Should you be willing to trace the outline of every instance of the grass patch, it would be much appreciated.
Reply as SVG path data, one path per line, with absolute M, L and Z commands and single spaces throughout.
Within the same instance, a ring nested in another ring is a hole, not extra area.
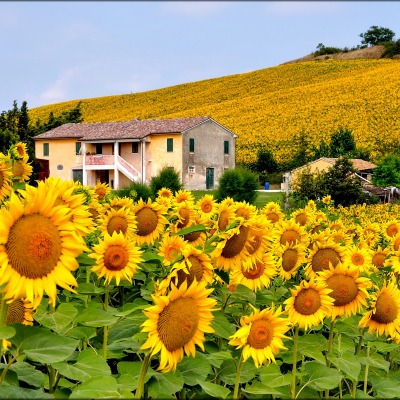
M 266 191 L 264 192 L 257 192 L 257 196 L 253 204 L 259 209 L 264 207 L 267 203 L 272 202 L 278 203 L 282 206 L 284 199 L 284 192 L 270 192 Z M 196 201 L 202 197 L 207 194 L 215 196 L 216 190 L 195 190 L 191 191 Z

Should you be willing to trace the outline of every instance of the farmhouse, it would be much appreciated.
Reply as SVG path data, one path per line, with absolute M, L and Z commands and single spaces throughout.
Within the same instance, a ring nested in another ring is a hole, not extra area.
M 235 134 L 208 116 L 198 116 L 190 118 L 178 118 L 154 120 L 143 120 L 135 119 L 124 122 L 68 123 L 34 137 L 36 157 L 48 171 L 47 175 L 78 181 L 85 185 L 94 186 L 97 182 L 108 183 L 114 190 L 129 185 L 132 181 L 147 183 L 164 167 L 173 167 L 181 176 L 181 180 L 186 190 L 207 189 L 217 188 L 219 179 L 225 170 L 235 168 Z
M 307 164 L 284 174 L 283 177 L 283 181 L 281 184 L 281 189 L 287 193 L 291 190 L 293 185 L 296 181 L 302 172 L 304 172 L 308 167 L 311 173 L 316 173 L 326 171 L 334 165 L 338 159 L 336 158 L 332 158 L 322 157 Z M 370 162 L 360 159 L 350 159 L 354 167 L 357 172 L 357 176 L 361 179 L 366 182 L 370 182 L 371 180 L 373 169 L 377 166 Z

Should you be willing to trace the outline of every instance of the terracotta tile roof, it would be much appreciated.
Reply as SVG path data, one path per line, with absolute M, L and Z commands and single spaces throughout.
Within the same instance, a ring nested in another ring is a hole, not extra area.
M 357 171 L 361 171 L 376 168 L 376 164 L 374 164 L 368 161 L 366 161 L 362 159 L 350 159 L 350 160 L 353 164 L 354 167 Z M 323 157 L 320 159 L 324 160 L 333 165 L 337 162 L 337 158 L 331 158 Z
M 151 134 L 172 133 L 181 133 L 189 129 L 210 119 L 211 117 L 203 116 L 188 118 L 180 118 L 156 120 L 140 120 L 136 119 L 123 122 L 109 122 L 87 123 L 68 123 L 38 135 L 33 139 L 52 139 L 79 138 L 84 141 L 101 140 L 136 139 L 141 139 Z

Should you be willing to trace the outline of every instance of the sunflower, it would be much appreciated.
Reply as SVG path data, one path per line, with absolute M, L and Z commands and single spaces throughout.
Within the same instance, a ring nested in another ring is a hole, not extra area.
M 104 238 L 99 241 L 99 243 L 93 246 L 93 252 L 88 255 L 96 260 L 96 265 L 91 269 L 100 278 L 105 277 L 106 283 L 110 283 L 114 278 L 118 286 L 121 279 L 127 279 L 131 284 L 133 275 L 136 273 L 139 268 L 139 263 L 143 261 L 142 257 L 143 251 L 138 247 L 121 232 L 118 233 L 114 231 L 112 235 L 105 233 Z
M 17 323 L 29 326 L 32 326 L 34 321 L 33 314 L 33 306 L 30 302 L 25 299 L 19 299 L 15 300 L 8 304 L 6 320 L 6 325 Z M 3 338 L 2 343 L 3 350 L 5 350 L 13 344 L 7 340 Z
M 378 272 L 380 268 L 384 267 L 386 259 L 389 257 L 390 252 L 389 248 L 383 248 L 379 245 L 376 249 L 371 251 L 371 262 L 374 272 Z
M 389 254 L 387 258 L 386 258 L 383 266 L 386 267 L 391 267 L 391 270 L 397 274 L 399 274 L 400 272 L 400 249 Z
M 163 233 L 168 222 L 164 214 L 166 213 L 166 207 L 149 199 L 145 203 L 141 198 L 132 209 L 137 221 L 136 234 L 135 238 L 138 244 L 153 244 L 160 236 Z
M 339 316 L 345 315 L 348 317 L 359 312 L 362 308 L 362 307 L 367 305 L 366 300 L 368 296 L 367 289 L 371 286 L 371 282 L 368 278 L 360 277 L 360 273 L 358 267 L 340 263 L 336 267 L 330 266 L 329 270 L 325 270 L 320 273 L 316 279 L 316 281 L 321 282 L 333 291 L 328 295 L 334 299 L 331 318 L 333 319 Z
M 390 247 L 391 245 L 394 251 L 400 250 L 400 233 L 392 237 L 390 243 Z M 1 201 L 1 197 L 0 199 Z
M 183 248 L 182 253 L 183 258 L 182 261 L 173 265 L 169 274 L 159 285 L 157 294 L 165 294 L 168 289 L 172 287 L 172 284 L 178 288 L 184 281 L 189 287 L 195 279 L 198 283 L 204 281 L 208 284 L 213 283 L 213 267 L 209 256 L 201 250 L 197 249 L 189 245 Z
M 308 279 L 312 279 L 321 271 L 329 269 L 329 265 L 332 265 L 334 267 L 339 263 L 344 261 L 346 253 L 344 248 L 336 243 L 332 240 L 326 242 L 318 245 L 314 244 L 312 249 L 306 260 L 305 273 Z
M 188 288 L 185 282 L 178 288 L 174 286 L 172 288 L 166 296 L 152 296 L 155 305 L 144 310 L 144 313 L 148 319 L 142 324 L 142 332 L 148 332 L 148 339 L 141 347 L 141 349 L 150 349 L 150 354 L 153 355 L 160 353 L 160 361 L 158 369 L 164 372 L 175 371 L 178 363 L 182 360 L 184 353 L 187 355 L 195 356 L 196 350 L 195 345 L 198 345 L 204 352 L 205 333 L 213 333 L 214 329 L 210 326 L 213 318 L 212 312 L 216 304 L 216 300 L 209 297 L 213 289 L 206 289 L 206 282 L 194 282 Z
M 380 235 L 381 229 L 379 224 L 374 222 L 369 222 L 362 226 L 364 227 L 359 227 L 357 232 L 360 239 L 360 240 L 364 240 L 369 246 L 373 246 L 380 238 Z
M 332 200 L 331 199 L 331 195 L 327 195 L 322 198 L 322 203 L 326 205 L 330 205 Z
M 276 263 L 278 270 L 279 276 L 284 279 L 288 280 L 296 274 L 300 265 L 305 262 L 305 249 L 304 245 L 291 243 L 287 243 L 284 245 L 280 245 L 274 248 L 274 254 L 276 258 Z
M 207 238 L 207 233 L 203 230 L 199 230 L 183 235 L 183 237 L 191 246 L 195 247 L 199 246 L 203 246 Z M 189 228 L 192 226 L 198 225 L 202 225 L 206 227 L 208 222 L 209 222 L 207 218 L 200 215 L 196 215 L 193 225 L 186 227 Z
M 14 145 L 11 146 L 9 150 L 9 154 L 13 159 L 18 160 L 23 159 L 23 158 L 28 156 L 27 151 L 27 147 L 26 143 L 20 142 L 19 142 Z
M 382 230 L 384 234 L 389 240 L 394 237 L 398 234 L 400 233 L 400 222 L 395 219 L 391 219 L 383 225 Z
M 231 203 L 229 198 L 223 200 L 218 206 L 217 218 L 215 223 L 213 227 L 217 232 L 225 231 L 232 222 L 237 219 L 234 203 Z
M 252 265 L 244 267 L 244 265 L 235 265 L 230 271 L 229 284 L 236 286 L 241 284 L 249 288 L 254 291 L 260 290 L 263 288 L 267 288 L 270 286 L 271 280 L 277 273 L 275 266 L 274 260 L 271 253 L 264 253 L 261 259 L 254 261 Z
M 94 186 L 93 190 L 94 194 L 98 201 L 103 201 L 105 200 L 107 195 L 111 193 L 111 189 L 107 183 L 103 183 L 99 182 Z
M 349 261 L 349 264 L 354 266 L 358 268 L 360 272 L 366 272 L 370 269 L 372 261 L 370 248 L 356 245 L 352 245 L 347 247 L 345 259 Z
M 55 305 L 58 285 L 67 290 L 74 291 L 71 286 L 77 286 L 77 282 L 71 272 L 77 269 L 79 265 L 76 259 L 83 251 L 87 250 L 83 239 L 76 232 L 70 218 L 69 210 L 64 205 L 54 206 L 57 199 L 57 191 L 45 191 L 45 186 L 41 185 L 31 190 L 22 201 L 16 194 L 12 193 L 6 207 L 0 208 L 0 264 L 1 268 L 0 279 L 0 285 L 5 285 L 3 289 L 5 299 L 14 300 L 25 298 L 36 308 L 41 301 L 45 291 L 48 295 L 51 303 Z
M 244 262 L 244 266 L 249 265 L 250 267 L 256 263 L 256 261 L 261 260 L 263 256 L 263 254 L 271 248 L 272 239 L 271 238 L 271 227 L 272 223 L 264 216 L 260 215 L 258 217 L 253 219 L 253 223 L 249 227 L 249 239 L 246 245 L 248 253 L 249 253 L 248 257 Z
M 178 204 L 180 203 L 185 202 L 193 203 L 194 201 L 194 197 L 192 193 L 191 192 L 184 189 L 179 189 L 175 194 L 173 201 Z
M 236 349 L 242 349 L 243 363 L 251 356 L 257 368 L 268 362 L 275 362 L 275 357 L 282 349 L 286 349 L 283 343 L 283 339 L 286 339 L 285 333 L 290 329 L 288 318 L 280 318 L 282 311 L 280 306 L 275 312 L 274 306 L 261 310 L 255 309 L 253 313 L 249 316 L 243 316 L 240 321 L 241 326 L 235 334 L 230 336 L 228 344 L 236 347 Z
M 273 223 L 275 223 L 284 219 L 284 214 L 281 210 L 281 209 L 280 205 L 274 202 L 268 202 L 260 211 L 260 213 L 264 215 Z
M 7 197 L 8 197 L 12 190 L 12 185 L 11 187 L 12 181 L 12 175 L 10 160 L 1 153 L 0 154 L 0 203 Z
M 177 261 L 180 261 L 183 255 L 184 248 L 188 245 L 186 241 L 180 236 L 175 235 L 171 237 L 169 234 L 165 234 L 161 241 L 158 249 L 157 254 L 163 258 L 163 264 L 167 266 L 171 265 Z
M 26 156 L 21 159 L 15 160 L 14 161 L 12 167 L 13 182 L 14 181 L 19 182 L 23 182 L 29 180 L 33 170 L 33 168 L 28 162 L 30 157 Z
M 170 188 L 162 187 L 157 193 L 157 197 L 163 197 L 168 199 L 172 199 L 173 197 L 173 193 Z
M 196 202 L 196 209 L 197 209 L 200 215 L 208 220 L 210 220 L 213 216 L 218 211 L 217 202 L 214 198 L 213 195 L 206 194 Z
M 110 199 L 106 202 L 102 203 L 103 207 L 102 209 L 102 213 L 105 214 L 108 210 L 112 208 L 112 209 L 117 210 L 123 207 L 127 209 L 132 209 L 134 206 L 134 202 L 131 198 L 127 197 L 119 197 L 117 196 Z
M 210 255 L 214 266 L 219 269 L 223 269 L 226 272 L 235 266 L 240 265 L 244 262 L 246 262 L 249 257 L 249 252 L 248 248 L 250 244 L 249 239 L 250 226 L 254 223 L 251 221 L 243 220 L 243 218 L 238 218 L 236 226 L 224 232 L 220 233 L 221 241 L 216 246 Z
M 256 216 L 257 210 L 256 206 L 252 205 L 245 201 L 241 201 L 243 202 L 235 202 L 235 212 L 237 217 L 241 217 L 245 219 L 245 220 L 249 220 L 251 218 Z
M 306 243 L 307 239 L 307 233 L 304 227 L 300 225 L 293 220 L 284 220 L 274 225 L 273 236 L 276 240 L 276 242 L 283 245 L 287 243 Z
M 292 219 L 301 226 L 305 226 L 309 224 L 312 221 L 313 215 L 311 211 L 305 208 L 301 208 L 291 213 L 291 219 Z
M 333 221 L 328 224 L 328 228 L 332 231 L 345 231 L 346 229 L 344 222 L 340 219 L 336 219 L 338 220 Z
M 194 207 L 193 203 L 189 202 L 182 202 L 178 203 L 175 211 L 175 215 L 179 217 L 178 218 L 175 224 L 171 224 L 170 228 L 172 232 L 177 232 L 185 228 L 195 225 L 195 222 L 198 216 L 196 209 Z
M 330 297 L 331 289 L 321 283 L 317 283 L 314 281 L 308 281 L 302 280 L 298 286 L 291 290 L 291 297 L 284 301 L 286 311 L 292 324 L 305 329 L 319 325 L 324 319 L 326 317 L 330 316 L 334 301 L 332 297 Z
M 137 220 L 135 214 L 132 213 L 130 209 L 123 208 L 116 210 L 110 209 L 103 215 L 99 215 L 99 229 L 103 234 L 107 232 L 110 236 L 114 232 L 123 232 L 124 235 L 129 238 L 136 238 Z
M 390 282 L 388 283 L 384 283 L 381 289 L 375 286 L 376 291 L 372 296 L 371 308 L 362 318 L 359 323 L 359 327 L 367 328 L 370 333 L 374 332 L 379 336 L 385 335 L 394 339 L 400 340 L 400 291 L 394 282 Z

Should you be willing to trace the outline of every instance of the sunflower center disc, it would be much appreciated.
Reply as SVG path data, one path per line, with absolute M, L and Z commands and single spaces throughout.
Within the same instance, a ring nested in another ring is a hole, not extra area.
M 283 253 L 282 258 L 282 266 L 283 270 L 287 272 L 292 270 L 296 265 L 298 257 L 298 252 L 294 249 L 288 249 Z
M 25 309 L 24 304 L 22 300 L 16 300 L 9 304 L 6 323 L 8 324 L 17 323 L 23 323 L 25 318 Z
M 372 257 L 372 264 L 377 267 L 379 268 L 383 266 L 385 260 L 385 256 L 379 252 Z
M 20 177 L 22 176 L 24 171 L 23 166 L 21 161 L 15 161 L 14 163 L 12 172 L 14 177 Z
M 340 258 L 339 255 L 334 249 L 330 248 L 325 248 L 323 249 L 319 249 L 315 254 L 312 259 L 312 268 L 314 272 L 316 272 L 329 269 L 329 263 L 331 263 L 334 267 L 340 262 Z
M 239 229 L 239 233 L 234 235 L 229 239 L 227 241 L 222 252 L 222 256 L 226 258 L 232 258 L 236 256 L 241 252 L 244 247 L 247 240 L 249 229 L 249 228 L 242 225 Z
M 244 276 L 248 279 L 252 279 L 253 280 L 258 278 L 263 274 L 264 270 L 265 269 L 263 264 L 260 262 L 256 262 L 254 266 L 248 270 L 244 270 L 242 267 L 242 272 Z
M 195 232 L 189 233 L 185 235 L 184 236 L 184 240 L 188 241 L 189 243 L 193 242 L 199 238 L 201 234 L 200 230 Z
M 190 274 L 186 274 L 183 270 L 179 270 L 177 273 L 178 279 L 178 286 L 180 286 L 186 279 L 187 283 L 187 287 L 189 287 L 195 279 L 199 282 L 201 279 L 203 275 L 203 268 L 202 264 L 200 260 L 194 256 L 190 255 L 188 259 L 191 263 L 191 267 L 188 268 Z
M 296 297 L 294 303 L 294 307 L 297 312 L 304 315 L 310 315 L 315 313 L 320 308 L 321 304 L 320 297 L 318 291 L 312 288 L 307 288 L 301 290 Z
M 274 334 L 274 330 L 269 321 L 264 319 L 255 320 L 252 324 L 248 338 L 247 343 L 253 348 L 258 349 L 262 349 L 268 346 L 272 342 Z
M 279 218 L 278 214 L 274 212 L 271 212 L 267 214 L 267 219 L 273 222 L 277 222 L 279 219 Z
M 3 174 L 0 170 L 0 189 L 2 188 L 5 181 L 3 175 Z
M 48 218 L 38 214 L 30 214 L 32 215 L 23 216 L 18 220 L 14 224 L 10 229 L 8 242 L 5 246 L 12 268 L 17 271 L 20 275 L 30 279 L 39 279 L 49 274 L 56 266 L 60 257 L 62 248 L 60 236 L 56 226 L 54 226 Z
M 388 226 L 386 231 L 387 231 L 388 236 L 392 237 L 396 235 L 398 233 L 398 229 L 396 225 L 394 224 L 392 224 Z
M 303 213 L 298 214 L 295 218 L 295 221 L 298 223 L 302 226 L 306 225 L 307 221 L 307 214 Z
M 156 229 L 158 222 L 158 217 L 156 212 L 148 207 L 145 207 L 136 212 L 137 226 L 137 234 L 140 236 L 146 236 L 152 233 Z
M 260 247 L 262 243 L 262 237 L 256 235 L 252 237 L 252 241 L 250 243 L 249 250 L 249 254 L 254 254 Z
M 220 214 L 218 221 L 218 226 L 219 230 L 223 231 L 227 228 L 229 221 L 229 213 L 226 211 L 222 211 Z
M 120 233 L 121 232 L 125 234 L 127 230 L 128 224 L 126 219 L 120 216 L 114 216 L 112 217 L 111 217 L 108 223 L 107 230 L 110 235 L 114 232 Z
M 354 254 L 352 257 L 352 262 L 354 265 L 358 265 L 359 266 L 364 264 L 364 257 L 360 254 Z
M 181 223 L 180 221 L 177 226 L 180 230 L 181 229 L 186 226 L 189 222 L 190 218 L 190 213 L 188 209 L 186 208 L 181 208 L 179 211 L 179 215 L 181 219 Z
M 157 327 L 160 339 L 164 344 L 168 351 L 172 352 L 181 348 L 188 343 L 193 337 L 197 329 L 199 320 L 197 304 L 193 298 L 179 298 L 171 302 L 160 314 Z
M 204 213 L 210 213 L 212 210 L 212 206 L 211 204 L 207 202 L 207 203 L 202 204 L 201 208 Z
M 376 302 L 376 311 L 372 314 L 371 319 L 379 323 L 383 324 L 387 324 L 393 322 L 396 318 L 398 314 L 398 307 L 395 301 L 392 296 L 384 292 L 379 295 L 379 296 Z
M 121 270 L 125 268 L 128 262 L 129 257 L 127 251 L 123 248 L 114 244 L 113 246 L 109 246 L 106 250 L 104 254 L 104 266 L 109 270 L 113 271 L 117 271 Z
M 334 299 L 334 306 L 343 306 L 352 302 L 357 296 L 358 292 L 358 288 L 354 278 L 350 276 L 338 274 L 334 275 L 327 279 L 327 286 L 333 291 L 328 295 Z
M 284 244 L 289 243 L 289 244 L 294 243 L 297 241 L 301 242 L 301 235 L 297 232 L 291 229 L 290 229 L 283 232 L 280 239 L 280 243 L 284 245 Z

